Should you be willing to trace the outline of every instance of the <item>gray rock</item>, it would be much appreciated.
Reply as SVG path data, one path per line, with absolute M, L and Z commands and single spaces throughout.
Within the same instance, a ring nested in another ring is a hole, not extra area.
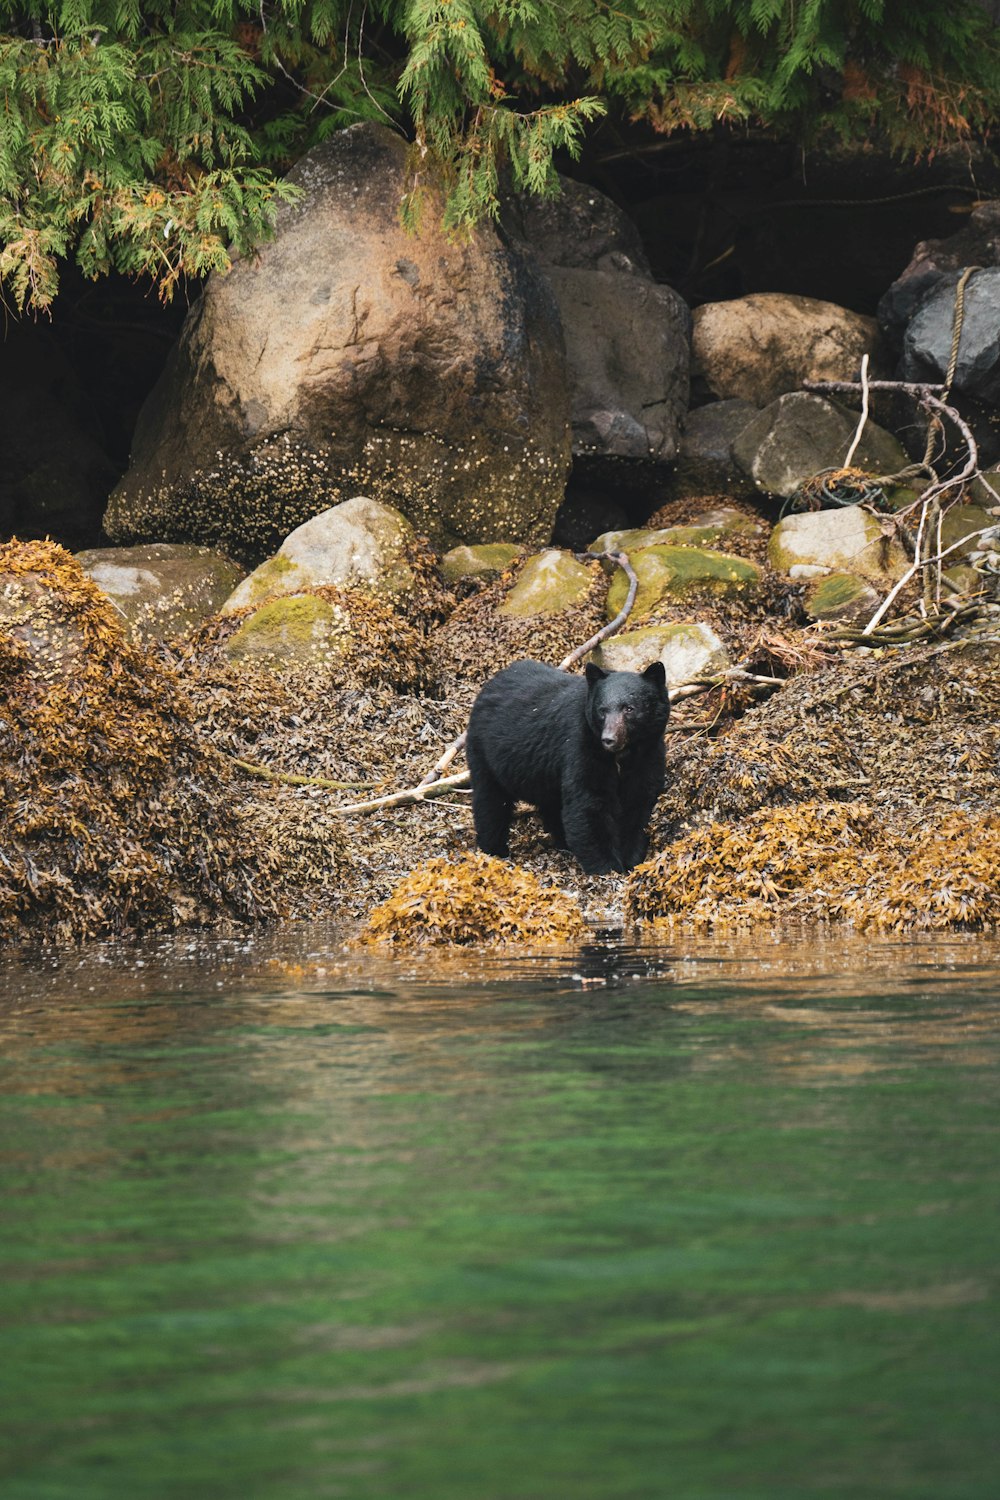
M 803 482 L 825 469 L 842 466 L 857 426 L 857 417 L 819 396 L 801 392 L 784 395 L 767 407 L 741 431 L 733 445 L 734 458 L 762 492 L 789 498 Z M 872 473 L 889 474 L 901 471 L 908 462 L 907 455 L 894 437 L 869 421 L 852 463 Z
M 408 183 L 406 142 L 387 129 L 367 122 L 338 133 L 310 151 L 289 175 L 304 196 L 279 210 L 275 238 L 224 277 L 212 276 L 188 318 L 164 374 L 143 408 L 135 435 L 132 467 L 112 497 L 104 524 L 115 540 L 160 539 L 218 542 L 257 562 L 297 525 L 360 490 L 397 508 L 440 545 L 486 540 L 547 541 L 562 497 L 569 463 L 569 406 L 561 329 L 551 289 L 524 256 L 484 223 L 467 239 L 449 239 L 440 229 L 441 202 L 431 193 L 419 235 L 407 234 L 399 222 L 399 201 Z
M 90 549 L 77 554 L 77 561 L 101 590 L 111 598 L 134 631 L 143 639 L 168 639 L 180 636 L 217 612 L 243 577 L 243 569 L 218 552 L 194 545 L 147 544 L 128 548 Z
M 630 458 L 662 464 L 672 461 L 678 448 L 680 420 L 688 405 L 690 312 L 674 290 L 630 273 L 548 267 L 546 273 L 560 310 L 571 382 L 573 451 L 575 455 Z
M 440 571 L 445 582 L 453 584 L 468 578 L 479 578 L 490 579 L 499 576 L 520 555 L 520 547 L 511 543 L 483 543 L 472 546 L 463 544 L 448 551 L 441 559 Z
M 406 558 L 406 550 L 416 534 L 402 513 L 360 495 L 331 508 L 292 531 L 275 554 L 244 579 L 228 598 L 220 611 L 225 615 L 275 596 L 292 596 L 323 585 L 365 589 L 386 596 L 403 593 L 412 588 L 415 578 Z
M 538 262 L 547 267 L 553 267 L 630 272 L 649 278 L 651 273 L 639 232 L 633 223 L 613 201 L 594 188 L 565 177 L 560 177 L 560 194 L 553 198 L 540 198 L 531 194 L 512 195 L 504 202 L 502 215 L 505 229 L 527 247 Z
M 710 403 L 689 412 L 684 419 L 675 470 L 671 480 L 671 494 L 692 496 L 739 490 L 745 486 L 746 478 L 733 457 L 733 444 L 746 425 L 757 415 L 759 408 L 751 401 L 735 398 Z
M 952 388 L 955 392 L 993 403 L 1000 397 L 1000 266 L 974 272 L 965 286 L 963 316 L 957 363 Z M 944 382 L 949 365 L 952 347 L 957 285 L 960 272 L 941 276 L 919 303 L 905 330 L 902 356 L 898 371 L 900 378 L 909 381 Z
M 966 227 L 950 237 L 918 242 L 908 266 L 883 296 L 878 306 L 878 322 L 896 349 L 900 344 L 904 330 L 925 297 L 947 276 L 967 266 L 995 267 L 1000 264 L 1000 201 L 992 200 L 981 204 L 974 210 Z
M 568 553 L 555 549 L 547 549 L 527 560 L 514 585 L 499 608 L 499 614 L 521 618 L 559 613 L 584 601 L 593 585 L 593 573 Z
M 804 576 L 804 569 L 823 569 L 826 574 L 847 575 L 873 584 L 884 591 L 906 571 L 910 561 L 899 542 L 885 535 L 877 518 L 859 506 L 788 515 L 779 522 L 772 533 L 768 549 L 768 558 L 774 568 L 791 576 Z
M 557 300 L 564 333 L 571 389 L 573 453 L 590 458 L 619 458 L 666 463 L 673 459 L 679 438 L 679 420 L 687 406 L 689 387 L 690 311 L 678 293 L 653 281 L 637 230 L 616 205 L 595 189 L 563 179 L 561 195 L 551 200 L 514 197 L 504 206 L 505 225 L 541 268 Z

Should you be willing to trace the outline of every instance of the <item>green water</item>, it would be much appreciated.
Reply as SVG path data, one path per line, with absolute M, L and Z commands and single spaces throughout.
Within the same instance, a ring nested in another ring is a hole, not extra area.
M 251 946 L 215 941 L 93 951 L 61 966 L 23 965 L 0 970 L 0 1491 L 4 1500 L 326 1500 L 764 1500 L 799 1496 L 994 1500 L 1000 1493 L 1000 1023 L 999 947 L 985 943 L 686 942 L 645 955 L 612 946 L 534 962 L 437 967 L 339 957 L 323 929 L 302 929 Z

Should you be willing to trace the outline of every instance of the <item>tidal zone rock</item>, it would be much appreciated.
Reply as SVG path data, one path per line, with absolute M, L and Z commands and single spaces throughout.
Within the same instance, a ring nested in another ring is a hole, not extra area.
M 0 769 L 6 794 L 0 802 L 0 939 L 68 940 L 218 921 L 225 916 L 247 919 L 277 914 L 271 890 L 275 858 L 255 852 L 230 796 L 233 771 L 198 737 L 187 701 L 173 676 L 130 639 L 118 610 L 68 553 L 49 541 L 0 546 Z
M 256 564 L 296 526 L 359 491 L 396 508 L 439 545 L 486 540 L 548 541 L 569 465 L 569 405 L 561 329 L 552 292 L 523 255 L 485 224 L 466 240 L 449 240 L 439 229 L 441 201 L 430 191 L 418 235 L 404 231 L 398 209 L 407 185 L 407 144 L 386 128 L 364 123 L 340 132 L 309 152 L 289 175 L 302 197 L 280 211 L 274 239 L 224 278 L 213 275 L 187 320 L 164 375 L 139 416 L 131 468 L 109 503 L 105 529 L 118 542 L 150 538 L 214 543 Z
M 77 554 L 77 562 L 116 606 L 140 639 L 169 639 L 187 632 L 215 613 L 224 603 L 243 576 L 243 570 L 231 560 L 210 549 L 192 545 L 150 544 L 135 547 L 91 549 Z

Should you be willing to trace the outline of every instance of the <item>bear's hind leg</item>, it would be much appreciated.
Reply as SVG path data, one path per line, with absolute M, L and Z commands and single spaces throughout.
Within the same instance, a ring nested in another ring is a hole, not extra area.
M 485 762 L 474 752 L 468 756 L 472 785 L 472 806 L 477 845 L 484 853 L 498 857 L 506 857 L 508 853 L 508 838 L 514 804 Z

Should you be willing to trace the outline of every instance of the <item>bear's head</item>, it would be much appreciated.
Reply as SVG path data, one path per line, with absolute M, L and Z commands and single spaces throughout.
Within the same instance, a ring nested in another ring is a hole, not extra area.
M 591 662 L 586 665 L 585 672 L 588 687 L 586 717 L 589 726 L 605 751 L 616 756 L 653 743 L 662 737 L 669 716 L 670 706 L 663 663 L 657 660 L 642 672 L 605 671 Z

